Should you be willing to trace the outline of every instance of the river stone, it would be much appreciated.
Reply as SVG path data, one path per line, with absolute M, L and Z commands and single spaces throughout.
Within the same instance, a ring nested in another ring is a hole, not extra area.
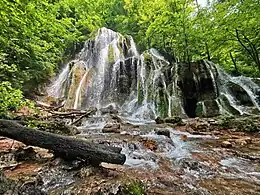
M 164 122 L 164 120 L 162 118 L 158 117 L 155 119 L 155 122 L 158 124 L 163 124 Z
M 120 133 L 120 131 L 121 125 L 117 123 L 113 123 L 115 124 L 106 124 L 104 128 L 102 130 L 103 133 Z
M 155 131 L 157 135 L 163 135 L 169 138 L 171 138 L 170 135 L 170 131 L 167 129 L 158 129 Z
M 232 147 L 232 146 L 231 142 L 227 141 L 223 141 L 221 144 L 222 147 L 228 148 Z
M 166 123 L 176 124 L 182 122 L 182 119 L 180 117 L 174 116 L 176 117 L 171 117 L 165 118 L 164 122 L 165 120 L 165 124 Z
M 113 105 L 110 105 L 106 107 L 100 109 L 100 111 L 102 115 L 107 114 L 117 114 L 118 112 L 114 107 Z

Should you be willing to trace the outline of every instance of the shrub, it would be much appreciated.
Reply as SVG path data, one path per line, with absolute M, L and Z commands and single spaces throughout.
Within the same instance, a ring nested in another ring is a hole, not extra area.
M 124 186 L 122 192 L 123 195 L 145 195 L 146 193 L 146 188 L 144 184 L 140 181 L 133 181 L 133 182 Z
M 12 88 L 10 82 L 3 82 L 1 83 L 0 84 L 0 116 L 8 115 L 10 112 L 19 110 L 19 109 L 27 103 L 24 101 L 23 100 L 23 96 L 21 90 Z

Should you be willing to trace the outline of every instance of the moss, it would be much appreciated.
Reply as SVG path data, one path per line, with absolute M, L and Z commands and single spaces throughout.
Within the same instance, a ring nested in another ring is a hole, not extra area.
M 147 194 L 146 192 L 146 188 L 144 184 L 142 183 L 144 182 L 138 181 L 134 181 L 129 184 L 124 185 L 122 191 L 122 195 L 143 195 Z
M 200 103 L 197 103 L 196 111 L 194 112 L 196 112 L 196 116 L 202 117 L 203 115 L 203 106 L 202 102 L 198 102 Z
M 112 45 L 109 45 L 108 52 L 108 60 L 110 64 L 114 62 L 115 61 L 114 56 L 114 49 Z
M 223 117 L 223 115 L 220 119 L 220 126 L 224 129 L 232 129 L 237 131 L 248 132 L 260 132 L 259 119 L 255 119 L 250 117 L 240 117 L 236 118 L 232 116 L 227 116 Z
M 164 94 L 160 94 L 159 97 L 159 101 L 157 105 L 157 109 L 159 112 L 160 117 L 164 118 L 168 116 L 168 105 L 169 107 L 167 99 Z
M 149 67 L 152 62 L 152 58 L 151 54 L 147 51 L 143 53 L 144 61 L 144 62 L 146 66 L 149 65 Z
M 94 31 L 90 33 L 87 37 L 89 40 L 95 40 L 95 39 L 97 35 L 98 31 Z
M 75 135 L 79 133 L 78 130 L 74 127 L 66 125 L 66 123 L 62 121 L 50 121 L 52 122 L 46 121 L 41 121 L 33 119 L 28 119 L 25 123 L 26 126 L 32 128 L 43 131 L 46 131 L 52 133 L 64 135 Z

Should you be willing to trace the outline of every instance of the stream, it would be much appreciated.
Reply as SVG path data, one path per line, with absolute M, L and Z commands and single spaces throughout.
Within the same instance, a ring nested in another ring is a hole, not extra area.
M 65 162 L 61 159 L 51 159 L 48 155 L 48 151 L 43 152 L 36 148 L 33 149 L 40 155 L 42 159 L 46 157 L 48 161 L 23 161 L 18 164 L 10 153 L 1 156 L 0 164 L 9 178 L 18 179 L 28 185 L 22 194 L 35 194 L 35 189 L 44 194 L 119 194 L 120 186 L 128 182 L 139 180 L 145 184 L 148 194 L 252 194 L 260 194 L 260 137 L 259 133 L 248 133 L 221 131 L 199 131 L 191 133 L 187 124 L 192 123 L 198 123 L 198 127 L 208 122 L 214 124 L 214 119 L 189 119 L 183 120 L 183 124 L 177 125 L 174 128 L 172 124 L 156 124 L 155 122 L 148 120 L 137 121 L 133 122 L 133 118 L 119 117 L 115 120 L 110 114 L 104 115 L 95 115 L 84 121 L 82 126 L 78 127 L 81 132 L 77 137 L 98 143 L 121 147 L 122 153 L 126 155 L 126 161 L 124 165 L 115 165 L 102 163 L 100 167 L 92 167 L 80 166 L 80 161 L 69 162 Z M 120 128 L 108 133 L 104 133 L 105 126 L 109 123 L 109 126 L 117 125 L 120 118 Z M 225 140 L 229 140 L 233 146 L 224 146 Z

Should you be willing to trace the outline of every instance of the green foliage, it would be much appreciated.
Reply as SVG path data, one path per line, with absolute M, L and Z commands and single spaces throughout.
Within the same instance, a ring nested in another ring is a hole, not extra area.
M 1 116 L 6 115 L 9 113 L 7 112 L 16 111 L 22 107 L 25 103 L 23 100 L 23 96 L 21 91 L 13 88 L 9 82 L 4 82 L 0 83 L 0 114 Z
M 133 181 L 133 182 L 124 186 L 122 190 L 122 194 L 125 195 L 145 195 L 146 193 L 146 188 L 144 184 L 140 181 Z
M 23 90 L 25 95 L 30 95 L 37 90 L 38 86 L 47 82 L 59 68 L 60 64 L 69 58 L 73 58 L 87 38 L 91 38 L 94 31 L 103 26 L 133 36 L 141 50 L 153 47 L 179 61 L 191 61 L 203 59 L 209 59 L 221 65 L 227 70 L 236 74 L 239 72 L 251 76 L 260 76 L 260 62 L 259 58 L 260 40 L 260 25 L 259 21 L 260 15 L 260 5 L 258 0 L 246 0 L 216 1 L 203 8 L 192 0 L 113 0 L 109 1 L 99 0 L 36 0 L 32 1 L 26 0 L 1 0 L 0 5 L 0 82 L 9 81 L 14 88 Z
M 41 84 L 46 82 L 58 69 L 64 57 L 69 58 L 74 56 L 77 51 L 80 44 L 90 32 L 95 30 L 103 25 L 101 18 L 95 13 L 95 9 L 91 9 L 96 5 L 81 0 L 75 1 L 61 0 L 57 1 L 43 0 L 27 1 L 29 0 L 21 1 L 4 0 L 0 2 L 0 28 L 4 30 L 0 30 L 0 81 L 7 81 L 11 82 L 12 86 L 16 88 L 21 88 L 26 94 L 30 94 Z M 91 12 L 88 10 L 94 10 Z
M 122 0 L 117 2 L 117 8 L 113 11 L 115 18 L 115 23 L 107 23 L 108 27 L 133 36 L 140 48 L 145 49 L 153 47 L 167 54 L 180 61 L 193 61 L 203 59 L 208 59 L 220 64 L 228 71 L 236 74 L 240 73 L 251 76 L 259 76 L 260 72 L 260 62 L 259 58 L 260 40 L 260 24 L 258 18 L 260 18 L 260 5 L 258 0 L 248 0 L 242 1 L 238 0 L 224 1 L 214 1 L 205 7 L 202 7 L 191 0 Z

